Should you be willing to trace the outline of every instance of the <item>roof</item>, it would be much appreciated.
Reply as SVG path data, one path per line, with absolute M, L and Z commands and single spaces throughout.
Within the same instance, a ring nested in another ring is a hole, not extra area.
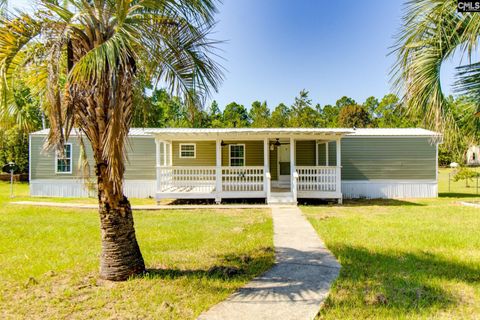
M 225 134 L 233 135 L 237 134 L 252 135 L 286 135 L 290 134 L 313 135 L 336 135 L 359 136 L 422 136 L 426 137 L 441 136 L 439 133 L 420 128 L 359 128 L 355 129 L 343 128 L 130 128 L 129 136 L 148 136 L 157 134 L 160 135 L 192 135 Z M 44 129 L 31 134 L 41 136 L 48 135 L 50 129 Z M 75 136 L 77 132 L 73 131 L 71 135 Z
M 353 133 L 349 134 L 349 136 L 426 136 L 430 137 L 437 136 L 442 136 L 439 133 L 421 128 L 356 128 Z
M 353 132 L 353 129 L 337 128 L 150 128 L 145 130 L 145 132 L 158 135 L 288 135 L 292 134 L 303 135 L 339 135 L 341 136 Z
M 129 132 L 129 135 L 132 136 L 149 136 L 152 134 L 146 133 L 147 128 L 131 128 Z M 31 135 L 45 136 L 49 134 L 50 129 L 44 129 L 42 130 L 41 130 L 31 133 Z M 78 133 L 78 131 L 73 129 L 70 135 L 72 136 L 76 136 Z

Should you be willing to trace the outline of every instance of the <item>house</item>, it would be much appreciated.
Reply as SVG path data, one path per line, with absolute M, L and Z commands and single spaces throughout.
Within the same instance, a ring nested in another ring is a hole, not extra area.
M 480 164 L 480 146 L 474 145 L 469 147 L 465 155 L 466 162 L 467 166 L 479 166 Z
M 334 199 L 341 203 L 343 198 L 421 198 L 437 196 L 438 166 L 438 145 L 442 137 L 434 132 L 422 129 L 399 129 L 253 128 L 209 129 L 177 128 L 131 128 L 128 139 L 128 161 L 125 174 L 124 193 L 130 197 L 154 197 L 158 199 L 213 199 L 218 202 L 231 198 L 265 198 L 269 203 L 282 202 L 296 203 L 298 198 Z M 48 196 L 75 197 L 88 196 L 92 191 L 85 188 L 81 172 L 78 167 L 80 147 L 74 132 L 65 147 L 65 156 L 60 160 L 54 152 L 44 153 L 41 149 L 49 130 L 43 130 L 30 134 L 30 191 L 32 196 Z M 87 144 L 87 158 L 92 162 L 92 152 Z

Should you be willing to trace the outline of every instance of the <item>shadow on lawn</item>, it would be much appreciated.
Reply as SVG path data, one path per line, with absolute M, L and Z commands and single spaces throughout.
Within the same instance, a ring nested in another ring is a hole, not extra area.
M 439 193 L 439 197 L 442 198 L 478 198 L 480 195 L 478 195 L 474 193 L 453 193 L 445 192 L 443 193 Z
M 144 277 L 168 279 L 174 279 L 184 277 L 195 278 L 221 279 L 226 281 L 244 279 L 249 279 L 257 275 L 262 273 L 271 268 L 274 262 L 274 254 L 272 248 L 266 247 L 257 250 L 248 254 L 243 254 L 233 253 L 222 255 L 219 259 L 220 263 L 205 269 L 189 269 L 167 268 L 157 268 L 147 269 L 146 273 Z
M 475 267 L 460 263 L 449 261 L 434 255 L 426 253 L 419 254 L 407 253 L 373 253 L 363 248 L 347 246 L 340 246 L 331 248 L 336 257 L 340 259 L 342 266 L 340 277 L 337 281 L 333 292 L 327 300 L 322 313 L 328 313 L 328 309 L 343 308 L 351 308 L 359 303 L 364 305 L 395 310 L 407 314 L 434 307 L 443 309 L 451 306 L 455 306 L 462 297 L 447 291 L 435 283 L 437 279 L 453 280 L 468 283 L 475 283 L 480 282 L 480 267 Z
M 345 207 L 368 206 L 425 206 L 425 204 L 417 203 L 403 200 L 391 199 L 348 199 L 350 200 L 345 200 L 341 206 Z M 301 205 L 316 206 L 322 206 L 329 203 L 333 203 L 331 201 L 329 202 L 316 199 L 300 199 L 299 202 Z

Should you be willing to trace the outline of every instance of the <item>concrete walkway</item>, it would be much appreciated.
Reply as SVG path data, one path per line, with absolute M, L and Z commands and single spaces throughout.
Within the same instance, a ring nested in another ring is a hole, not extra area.
M 274 242 L 276 254 L 276 263 L 273 268 L 253 280 L 230 297 L 199 316 L 198 320 L 224 320 L 233 319 L 237 320 L 246 319 L 259 320 L 264 319 L 281 320 L 296 319 L 294 320 L 312 319 L 316 316 L 323 302 L 328 294 L 332 283 L 338 275 L 340 266 L 334 257 L 319 238 L 313 228 L 303 215 L 297 206 L 290 207 L 272 207 L 272 211 L 274 226 Z

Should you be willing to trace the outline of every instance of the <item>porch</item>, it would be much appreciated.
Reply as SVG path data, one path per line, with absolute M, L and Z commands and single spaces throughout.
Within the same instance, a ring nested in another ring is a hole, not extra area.
M 175 138 L 163 132 L 156 132 L 157 188 L 156 199 L 214 199 L 218 204 L 224 199 L 265 198 L 268 203 L 296 203 L 298 198 L 337 199 L 341 203 L 341 138 L 344 133 L 334 132 L 323 132 L 317 135 L 303 135 L 285 134 L 284 129 L 278 129 L 282 131 L 269 134 L 261 138 L 251 134 L 247 135 L 217 134 L 214 140 L 209 134 L 204 137 L 200 134 L 193 135 L 177 134 Z

